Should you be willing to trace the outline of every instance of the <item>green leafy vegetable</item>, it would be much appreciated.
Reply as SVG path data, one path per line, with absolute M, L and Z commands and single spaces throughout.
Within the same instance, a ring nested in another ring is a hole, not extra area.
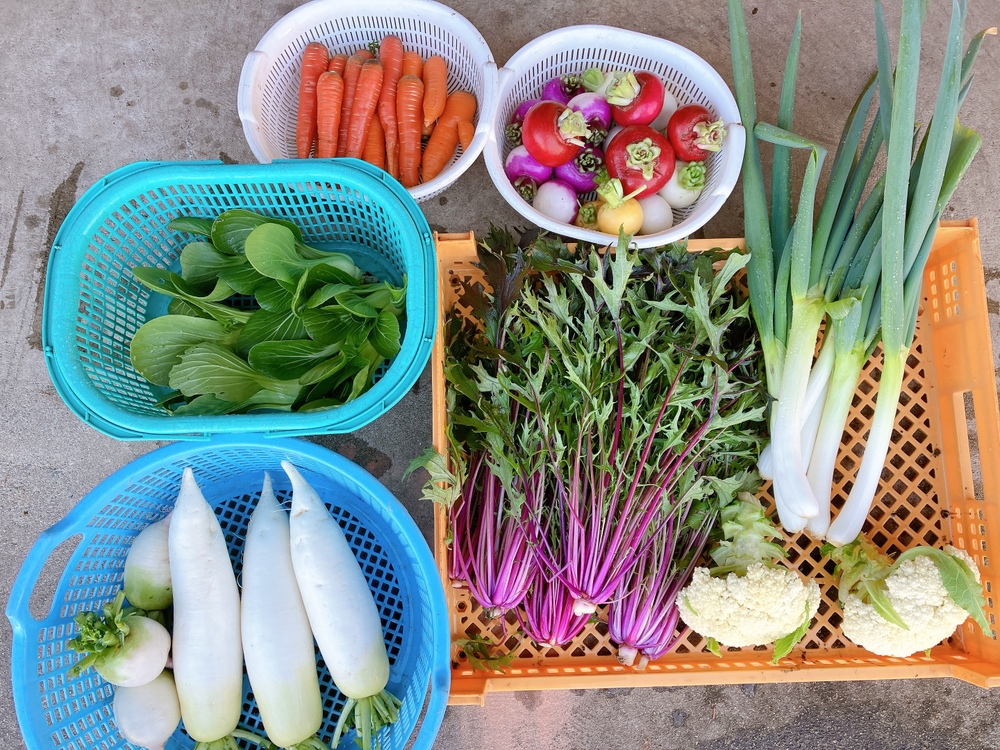
M 248 353 L 253 347 L 262 342 L 292 340 L 305 338 L 308 334 L 303 321 L 290 310 L 279 312 L 270 312 L 266 310 L 257 310 L 250 315 L 240 334 L 237 344 L 237 350 L 242 353 Z
M 238 332 L 228 331 L 218 320 L 170 315 L 152 319 L 143 325 L 135 334 L 130 345 L 132 363 L 137 372 L 155 385 L 168 386 L 170 371 L 179 361 L 186 350 L 199 343 L 212 342 L 231 347 Z
M 215 344 L 203 343 L 188 349 L 170 373 L 170 387 L 180 391 L 190 397 L 211 393 L 224 400 L 238 402 L 248 399 L 264 388 L 280 393 L 298 394 L 300 387 L 297 381 L 281 381 L 258 372 L 230 351 Z
M 267 410 L 313 411 L 341 405 L 370 389 L 378 370 L 401 350 L 401 317 L 405 310 L 405 287 L 364 277 L 348 255 L 322 251 L 304 244 L 300 230 L 294 224 L 236 208 L 213 219 L 179 216 L 168 225 L 170 229 L 200 236 L 180 251 L 180 274 L 161 268 L 137 267 L 131 270 L 136 279 L 153 291 L 169 296 L 168 314 L 144 323 L 129 344 L 134 369 L 152 384 L 172 389 L 155 404 L 171 414 L 204 416 Z
M 213 220 L 202 218 L 185 216 L 181 216 L 171 220 L 168 224 L 168 228 L 175 231 L 181 231 L 207 237 L 211 235 Z
M 289 230 L 292 234 L 294 241 L 301 242 L 302 238 L 301 232 L 295 224 L 284 220 L 266 217 L 243 209 L 233 209 L 221 213 L 212 223 L 210 232 L 213 244 L 223 253 L 231 255 L 243 254 L 246 239 L 253 230 L 262 225 L 279 225 Z
M 339 272 L 340 278 L 351 280 L 359 278 L 361 274 L 349 256 L 339 253 L 328 253 L 314 259 L 309 259 L 302 256 L 296 243 L 294 233 L 284 225 L 271 223 L 264 223 L 255 228 L 246 236 L 244 250 L 248 261 L 263 276 L 295 284 L 303 273 L 314 266 L 325 265 Z

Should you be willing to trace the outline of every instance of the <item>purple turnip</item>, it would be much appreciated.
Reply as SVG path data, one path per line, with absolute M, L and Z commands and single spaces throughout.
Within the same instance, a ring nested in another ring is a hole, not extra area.
M 579 193 L 586 193 L 594 191 L 597 187 L 599 175 L 605 170 L 605 161 L 603 152 L 599 147 L 587 145 L 578 155 L 568 162 L 555 168 L 555 177 L 569 184 Z

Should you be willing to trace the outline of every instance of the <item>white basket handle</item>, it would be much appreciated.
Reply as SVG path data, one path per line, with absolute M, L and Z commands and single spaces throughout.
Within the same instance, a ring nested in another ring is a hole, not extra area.
M 731 195 L 732 189 L 725 186 L 735 184 L 741 171 L 746 142 L 746 131 L 741 123 L 728 123 L 726 127 L 727 132 L 723 142 L 723 150 L 734 150 L 738 152 L 734 156 L 739 158 L 731 158 L 726 161 L 724 170 L 719 176 L 716 187 L 710 195 L 714 198 L 721 197 L 720 205 Z
M 258 78 L 258 72 L 265 68 L 270 62 L 269 58 L 263 51 L 253 50 L 245 58 L 237 95 L 238 110 L 248 142 L 256 158 L 263 163 L 270 163 L 274 158 L 267 147 L 267 139 L 260 137 L 261 128 L 258 117 L 258 105 L 253 94 L 254 83 Z M 255 144 L 260 144 L 259 148 Z

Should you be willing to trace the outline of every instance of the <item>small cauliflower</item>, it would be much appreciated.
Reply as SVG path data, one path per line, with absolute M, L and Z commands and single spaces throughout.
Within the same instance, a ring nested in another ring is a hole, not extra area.
M 873 653 L 885 656 L 906 657 L 931 648 L 949 637 L 971 614 L 987 634 L 990 630 L 982 609 L 985 604 L 980 584 L 980 574 L 972 558 L 962 550 L 949 546 L 942 550 L 929 547 L 916 547 L 902 553 L 895 562 L 880 552 L 862 536 L 842 548 L 829 546 L 823 549 L 837 564 L 843 618 L 842 629 L 847 638 Z
M 721 511 L 721 525 L 724 538 L 710 553 L 717 567 L 695 569 L 691 581 L 678 598 L 678 606 L 683 621 L 699 634 L 709 639 L 710 648 L 719 643 L 733 647 L 740 647 L 775 643 L 774 662 L 787 655 L 806 632 L 820 605 L 820 588 L 814 580 L 806 581 L 797 573 L 779 565 L 774 561 L 785 556 L 784 548 L 769 540 L 780 537 L 780 532 L 768 518 L 758 500 L 750 493 L 739 493 L 736 499 Z

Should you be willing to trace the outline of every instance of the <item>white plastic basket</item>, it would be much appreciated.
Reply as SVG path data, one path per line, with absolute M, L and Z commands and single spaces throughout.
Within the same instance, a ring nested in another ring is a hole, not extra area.
M 745 144 L 745 134 L 734 97 L 720 75 L 704 60 L 686 48 L 666 40 L 618 28 L 596 25 L 582 25 L 555 30 L 537 38 L 520 49 L 499 72 L 499 102 L 484 157 L 493 182 L 506 201 L 529 221 L 555 233 L 598 244 L 607 244 L 617 239 L 611 235 L 557 222 L 543 215 L 518 195 L 504 172 L 503 163 L 511 148 L 504 136 L 504 129 L 519 103 L 538 96 L 545 82 L 556 76 L 581 72 L 593 66 L 606 70 L 646 70 L 659 76 L 681 105 L 697 102 L 725 121 L 727 130 L 722 150 L 706 158 L 707 174 L 706 187 L 697 202 L 685 209 L 674 211 L 675 223 L 668 231 L 634 236 L 634 242 L 641 247 L 652 247 L 683 239 L 701 227 L 718 212 L 735 187 L 741 168 Z
M 302 52 L 308 43 L 316 41 L 326 44 L 331 53 L 351 53 L 391 32 L 401 38 L 405 49 L 417 52 L 424 58 L 437 54 L 448 62 L 448 91 L 467 90 L 477 96 L 476 133 L 469 150 L 458 149 L 450 164 L 435 179 L 408 189 L 416 201 L 428 200 L 448 187 L 472 165 L 485 146 L 497 105 L 497 69 L 490 49 L 480 32 L 458 12 L 433 0 L 365 0 L 356 3 L 343 0 L 313 0 L 287 13 L 266 33 L 244 62 L 238 90 L 238 109 L 248 144 L 260 163 L 295 157 L 295 127 Z

